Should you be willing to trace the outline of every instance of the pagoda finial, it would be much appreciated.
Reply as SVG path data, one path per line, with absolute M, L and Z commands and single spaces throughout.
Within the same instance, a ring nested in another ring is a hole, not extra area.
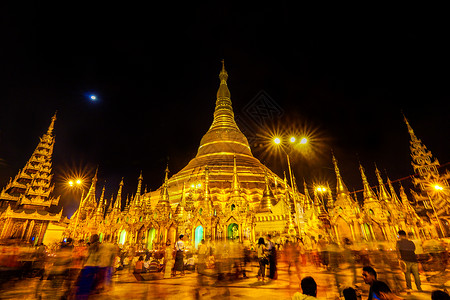
M 363 166 L 359 162 L 359 167 L 361 175 L 363 181 L 364 193 L 364 200 L 371 200 L 369 199 L 375 200 L 377 199 L 373 191 L 368 182 Z
M 375 171 L 376 175 L 379 185 L 379 195 L 381 200 L 388 202 L 390 202 L 391 198 L 385 186 L 382 178 L 380 172 L 375 163 Z
M 135 204 L 136 206 L 140 206 L 141 205 L 140 201 L 142 181 L 143 180 L 142 171 L 141 169 L 140 175 L 138 179 L 138 183 L 137 190 L 135 197 Z
M 123 181 L 123 176 L 119 185 L 119 188 L 115 203 L 114 204 L 114 209 L 118 211 L 122 210 L 121 209 L 122 195 L 122 189 L 124 184 Z
M 98 170 L 98 166 L 97 166 L 94 176 L 92 179 L 92 182 L 95 182 L 96 184 L 97 180 Z
M 396 193 L 391 181 L 389 177 L 387 175 L 387 182 L 391 195 L 393 202 L 398 206 L 400 206 L 401 203 Z
M 169 171 L 170 173 L 168 166 L 168 162 L 165 170 L 165 183 L 169 182 L 168 181 L 168 177 Z
M 104 184 L 102 191 L 100 199 L 98 203 L 97 210 L 97 212 L 100 216 L 103 213 L 104 203 L 105 185 Z
M 334 155 L 333 150 L 332 153 L 332 158 L 336 175 L 337 181 L 336 189 L 337 195 L 346 194 L 348 194 L 348 190 L 341 176 L 340 171 L 338 167 L 338 162 Z
M 265 189 L 264 189 L 262 198 L 261 199 L 258 212 L 271 212 L 272 206 L 276 205 L 276 200 L 270 187 L 268 174 L 267 173 L 267 168 L 264 168 L 265 185 Z
M 57 111 L 56 111 L 51 120 L 50 126 L 49 127 L 47 131 L 47 133 L 48 135 L 52 135 L 54 128 L 54 124 L 56 120 Z
M 408 131 L 411 137 L 412 142 L 413 141 L 416 141 L 417 139 L 413 130 L 409 123 L 407 118 L 406 117 L 403 113 L 402 111 L 402 113 L 404 120 L 404 121 L 407 126 Z
M 165 179 L 160 194 L 160 198 L 158 201 L 156 209 L 160 211 L 160 212 L 164 214 L 168 214 L 171 212 L 171 208 L 170 204 L 168 186 L 168 176 L 169 170 L 167 165 L 165 172 Z
M 310 196 L 305 179 L 303 178 L 304 189 L 305 199 L 304 203 L 306 211 L 312 208 L 313 202 Z
M 222 59 L 222 68 L 220 74 L 219 72 L 219 77 L 221 81 L 221 85 L 224 84 L 226 85 L 227 83 L 228 74 L 225 68 L 224 61 L 224 59 Z M 228 98 L 229 96 L 229 90 L 228 92 Z

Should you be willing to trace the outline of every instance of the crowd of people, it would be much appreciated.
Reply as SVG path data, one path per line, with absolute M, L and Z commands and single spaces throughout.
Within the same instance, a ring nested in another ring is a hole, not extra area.
M 341 247 L 321 236 L 308 238 L 272 236 L 259 237 L 254 245 L 248 239 L 224 241 L 209 241 L 204 239 L 196 245 L 191 245 L 182 234 L 172 244 L 170 240 L 163 244 L 156 245 L 153 250 L 144 250 L 129 246 L 123 249 L 116 244 L 99 240 L 99 235 L 93 234 L 88 242 L 81 240 L 74 242 L 70 237 L 56 247 L 46 247 L 42 244 L 32 247 L 24 245 L 16 240 L 6 240 L 0 246 L 0 289 L 4 284 L 31 277 L 40 278 L 36 288 L 36 296 L 45 294 L 64 299 L 86 299 L 94 293 L 106 292 L 112 288 L 113 274 L 130 274 L 137 281 L 149 280 L 148 273 L 159 274 L 165 279 L 185 276 L 186 272 L 197 273 L 199 291 L 205 284 L 205 280 L 228 282 L 235 280 L 247 279 L 253 273 L 259 283 L 263 283 L 278 279 L 278 263 L 281 262 L 287 266 L 289 274 L 295 274 L 301 282 L 301 292 L 296 293 L 292 299 L 309 300 L 316 296 L 317 286 L 314 279 L 304 272 L 305 267 L 309 266 L 332 275 L 340 297 L 347 299 L 356 299 L 358 273 L 362 272 L 363 281 L 370 286 L 367 300 L 380 299 L 397 299 L 399 292 L 411 293 L 413 289 L 411 275 L 414 280 L 416 291 L 422 291 L 422 285 L 418 271 L 426 273 L 429 282 L 435 279 L 434 285 L 441 291 L 436 291 L 433 299 L 446 299 L 445 282 L 448 277 L 446 273 L 448 253 L 441 242 L 433 242 L 430 250 L 410 240 L 404 231 L 398 231 L 399 239 L 396 245 L 379 246 L 376 252 L 366 244 L 355 245 L 348 239 L 344 239 Z M 376 265 L 382 273 L 384 281 L 377 281 Z M 434 272 L 426 272 L 430 266 L 436 266 Z M 397 275 L 404 273 L 404 280 Z M 252 266 L 257 266 L 257 270 L 252 270 Z

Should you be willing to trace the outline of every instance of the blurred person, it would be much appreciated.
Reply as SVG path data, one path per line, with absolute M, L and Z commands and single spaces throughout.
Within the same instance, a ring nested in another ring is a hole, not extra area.
M 401 229 L 398 233 L 399 239 L 397 242 L 396 247 L 398 254 L 399 259 L 401 260 L 404 265 L 404 271 L 407 289 L 410 290 L 412 289 L 411 278 L 411 273 L 413 274 L 417 290 L 422 291 L 420 278 L 418 266 L 418 262 L 417 257 L 415 253 L 415 244 L 411 241 L 407 239 L 406 232 Z
M 78 281 L 78 288 L 76 292 L 76 299 L 88 299 L 89 295 L 95 290 L 96 286 L 96 278 L 99 270 L 100 252 L 100 245 L 98 233 L 91 236 L 89 245 L 87 258 L 82 270 L 81 270 Z
M 59 249 L 56 251 L 54 256 L 51 260 L 53 264 L 50 268 L 48 273 L 47 280 L 50 280 L 52 288 L 64 288 L 64 295 L 68 294 L 71 286 L 71 282 L 75 280 L 77 274 L 73 274 L 72 264 L 73 260 L 73 242 L 71 238 L 67 238 L 66 242 L 62 242 Z M 64 287 L 62 286 L 65 281 Z
M 345 300 L 357 300 L 357 297 L 356 290 L 351 287 L 350 287 L 343 289 L 343 295 Z
M 431 299 L 434 300 L 450 300 L 450 298 L 449 294 L 444 291 L 440 290 L 434 290 L 431 294 Z
M 268 261 L 265 255 L 266 248 L 265 245 L 264 238 L 260 237 L 257 244 L 257 254 L 259 265 L 258 277 L 258 281 L 261 280 L 264 282 L 265 272 L 265 267 L 268 262 Z
M 163 278 L 165 278 L 165 279 L 173 277 L 174 275 L 173 266 L 174 268 L 174 250 L 171 246 L 171 243 L 169 239 L 166 244 L 164 256 L 164 273 Z
M 322 265 L 324 268 L 329 269 L 329 253 L 327 248 L 328 244 L 328 243 L 322 235 L 319 235 L 318 238 L 317 247 L 319 259 L 319 265 Z
M 198 267 L 197 269 L 198 273 L 203 275 L 205 271 L 206 267 L 206 260 L 208 253 L 208 247 L 204 239 L 202 239 L 198 246 Z
M 300 284 L 302 290 L 302 294 L 299 292 L 297 292 L 293 295 L 292 300 L 312 300 L 316 299 L 317 293 L 317 285 L 315 281 L 312 277 L 308 276 L 303 278 Z
M 268 238 L 267 246 L 269 265 L 269 278 L 273 280 L 273 279 L 277 279 L 277 255 L 276 246 L 272 240 L 272 236 L 270 234 L 266 237 Z
M 302 238 L 298 237 L 297 238 L 297 251 L 299 255 L 300 261 L 301 259 L 301 264 L 302 266 L 306 266 L 306 247 Z
M 372 286 L 372 288 L 374 293 L 379 299 L 384 300 L 398 300 L 402 299 L 393 293 L 385 282 L 375 280 Z
M 182 233 L 179 237 L 179 239 L 175 244 L 175 251 L 176 249 L 174 268 L 174 274 L 175 276 L 177 271 L 180 272 L 180 275 L 183 276 L 185 275 L 184 268 L 184 257 L 185 245 L 183 239 L 184 241 L 184 236 Z
M 311 256 L 310 254 L 311 260 L 311 261 L 316 267 L 320 267 L 320 259 L 319 255 L 317 242 L 315 238 L 315 236 L 311 236 L 310 238 L 311 252 Z
M 243 249 L 243 268 L 242 272 L 243 274 L 243 278 L 248 278 L 246 269 L 247 263 L 250 263 L 251 261 L 251 244 L 248 238 L 244 238 L 243 245 L 242 243 Z
M 344 238 L 343 243 L 343 256 L 347 263 L 352 275 L 352 285 L 355 286 L 357 281 L 356 267 L 356 263 L 355 258 L 353 245 L 352 241 L 348 238 Z
M 98 263 L 99 269 L 97 277 L 98 277 L 97 282 L 98 280 L 97 288 L 101 290 L 108 289 L 111 287 L 111 283 L 114 265 L 114 261 L 119 251 L 118 245 L 108 242 L 102 242 L 99 247 L 99 261 Z
M 377 299 L 379 300 L 378 296 L 374 293 L 372 288 L 373 284 L 377 279 L 377 273 L 373 268 L 369 266 L 364 266 L 363 269 L 362 275 L 364 282 L 370 286 L 368 298 L 368 300 Z
M 141 274 L 143 273 L 144 269 L 143 265 L 144 263 L 144 258 L 143 256 L 139 256 L 138 260 L 135 265 L 133 274 L 138 281 L 143 281 L 144 279 Z
M 114 263 L 114 267 L 115 271 L 118 271 L 123 270 L 123 266 L 121 260 L 121 258 L 118 254 L 115 258 Z
M 36 272 L 35 275 L 41 278 L 44 276 L 45 267 L 46 255 L 46 248 L 44 244 L 40 243 L 37 247 L 34 254 L 35 260 L 33 264 L 33 268 Z

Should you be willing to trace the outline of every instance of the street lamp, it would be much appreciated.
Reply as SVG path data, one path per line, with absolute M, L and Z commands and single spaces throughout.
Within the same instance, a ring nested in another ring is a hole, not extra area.
M 81 189 L 82 191 L 81 199 L 80 199 L 77 216 L 76 218 L 75 227 L 76 228 L 78 224 L 80 212 L 81 206 L 82 208 L 84 193 L 85 191 L 83 187 L 83 180 L 79 178 L 75 178 L 77 179 L 70 179 L 66 182 L 70 189 L 71 188 Z
M 297 199 L 294 188 L 293 179 L 293 175 L 290 162 L 290 157 L 288 152 L 284 149 L 281 138 L 276 136 L 273 140 L 274 144 L 280 146 L 282 151 L 286 154 L 288 167 L 289 175 L 290 179 L 291 187 L 293 190 L 294 205 L 296 214 L 299 215 L 297 211 Z M 292 148 L 294 145 L 297 140 L 296 136 L 291 136 L 289 139 L 289 144 Z M 303 136 L 300 140 L 299 144 L 303 145 L 307 143 L 307 139 Z M 297 217 L 297 221 L 298 233 L 300 234 L 301 231 L 299 221 Z
M 326 188 L 322 186 L 317 186 L 316 188 L 316 192 L 317 191 L 321 193 L 323 193 L 327 191 L 327 188 Z

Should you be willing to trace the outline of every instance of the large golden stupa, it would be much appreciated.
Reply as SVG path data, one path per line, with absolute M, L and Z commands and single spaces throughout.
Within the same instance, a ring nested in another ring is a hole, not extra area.
M 429 220 L 421 219 L 409 202 L 402 187 L 400 187 L 400 200 L 388 178 L 389 193 L 378 171 L 377 176 L 379 185 L 378 196 L 371 188 L 362 165 L 360 169 L 364 187 L 364 197 L 362 205 L 348 192 L 340 173 L 337 160 L 333 155 L 333 163 L 337 180 L 335 196 L 329 187 L 321 194 L 314 187 L 314 196 L 310 196 L 306 181 L 302 193 L 298 192 L 294 177 L 289 178 L 290 187 L 285 178 L 281 179 L 253 156 L 248 141 L 235 122 L 230 93 L 227 84 L 228 75 L 223 63 L 219 76 L 220 80 L 212 124 L 201 140 L 197 155 L 181 170 L 171 177 L 166 167 L 163 186 L 152 192 L 142 191 L 143 177 L 140 173 L 136 194 L 130 198 L 122 199 L 123 180 L 116 196 L 107 201 L 103 190 L 99 201 L 95 196 L 97 177 L 93 178 L 91 187 L 81 201 L 79 208 L 72 218 L 67 235 L 76 238 L 87 238 L 94 233 L 99 233 L 101 238 L 124 245 L 132 245 L 139 248 L 154 249 L 155 245 L 175 240 L 179 234 L 184 234 L 195 247 L 204 238 L 217 241 L 230 239 L 242 241 L 248 239 L 253 242 L 259 237 L 270 233 L 279 236 L 302 236 L 306 242 L 324 238 L 340 243 L 346 238 L 355 242 L 366 241 L 395 241 L 398 229 L 405 229 L 419 239 L 438 235 L 435 224 Z M 415 149 L 425 147 L 415 137 L 407 123 Z M 448 216 L 441 207 L 446 206 L 443 201 L 438 207 L 439 216 Z M 439 178 L 447 188 L 450 175 Z M 413 160 L 419 151 L 412 151 Z M 430 224 L 428 229 L 424 229 L 424 224 Z M 426 164 L 423 170 L 431 168 Z
M 206 166 L 209 171 L 209 187 L 212 193 L 213 201 L 220 200 L 220 195 L 228 190 L 232 190 L 232 186 L 234 162 L 236 162 L 236 170 L 240 185 L 247 197 L 254 194 L 255 198 L 247 199 L 253 202 L 259 200 L 257 194 L 262 195 L 265 187 L 265 174 L 267 171 L 272 182 L 275 177 L 278 182 L 283 181 L 264 166 L 258 159 L 253 156 L 249 145 L 247 139 L 238 127 L 235 121 L 229 90 L 227 84 L 228 75 L 223 64 L 222 64 L 222 69 L 219 75 L 220 81 L 212 125 L 201 140 L 196 157 L 191 160 L 183 169 L 168 179 L 168 185 L 171 203 L 178 203 L 181 198 L 181 193 L 184 184 L 188 189 L 199 184 L 204 183 Z

